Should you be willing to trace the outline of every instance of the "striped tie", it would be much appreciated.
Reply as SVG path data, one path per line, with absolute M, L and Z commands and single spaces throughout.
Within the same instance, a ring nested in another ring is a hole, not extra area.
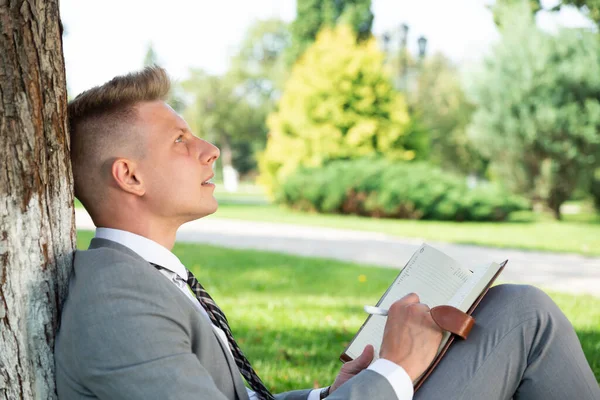
M 188 274 L 188 278 L 187 283 L 199 302 L 207 312 L 213 324 L 221 329 L 225 334 L 234 359 L 241 373 L 257 396 L 262 400 L 270 400 L 275 399 L 258 376 L 238 345 L 235 340 L 230 329 L 228 322 L 223 312 L 216 304 L 212 298 L 189 270 L 187 270 Z M 153 265 L 158 268 L 162 268 L 161 266 L 151 263 Z

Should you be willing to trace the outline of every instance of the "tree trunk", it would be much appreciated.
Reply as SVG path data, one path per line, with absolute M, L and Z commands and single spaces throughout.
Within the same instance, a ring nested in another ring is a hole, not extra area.
M 566 198 L 560 191 L 554 189 L 556 188 L 551 188 L 548 196 L 547 203 L 548 207 L 552 212 L 553 215 L 556 220 L 562 220 L 562 217 L 560 209 Z
M 233 156 L 229 138 L 228 135 L 222 132 L 220 136 L 220 150 L 221 156 L 220 156 L 223 167 L 227 166 L 232 167 L 233 165 Z
M 59 320 L 59 311 L 65 297 L 75 242 L 75 234 L 72 183 L 66 116 L 67 97 L 58 0 L 0 0 L 0 157 L 2 165 L 0 175 L 0 399 L 55 399 L 53 348 Z

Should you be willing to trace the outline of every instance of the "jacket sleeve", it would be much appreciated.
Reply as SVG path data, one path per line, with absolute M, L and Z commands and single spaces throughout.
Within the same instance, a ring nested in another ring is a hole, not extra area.
M 327 400 L 362 400 L 366 399 L 373 400 L 396 400 L 397 396 L 389 381 L 383 376 L 376 372 L 369 370 L 364 370 L 347 381 L 334 392 L 327 397 Z M 305 390 L 303 391 L 295 391 L 282 393 L 275 396 L 277 400 L 306 400 L 311 390 Z
M 311 390 L 309 389 L 306 390 L 298 390 L 280 393 L 275 395 L 276 400 L 306 400 Z
M 383 376 L 376 372 L 366 369 L 347 381 L 334 392 L 326 398 L 329 400 L 357 400 L 361 399 L 380 400 L 396 400 L 397 396 L 389 381 Z M 404 399 L 397 399 L 400 400 L 406 400 Z

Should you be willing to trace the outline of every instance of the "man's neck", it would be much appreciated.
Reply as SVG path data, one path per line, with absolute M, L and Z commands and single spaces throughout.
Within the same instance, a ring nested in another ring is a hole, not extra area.
M 176 238 L 176 233 L 179 227 L 179 226 L 168 227 L 163 224 L 153 224 L 146 221 L 144 223 L 118 222 L 100 222 L 95 225 L 99 228 L 108 228 L 117 229 L 133 233 L 142 236 L 155 242 L 170 250 L 173 248 Z

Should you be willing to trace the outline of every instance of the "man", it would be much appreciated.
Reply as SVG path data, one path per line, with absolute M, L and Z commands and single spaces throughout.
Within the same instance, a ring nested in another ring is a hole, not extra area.
M 148 68 L 141 72 L 122 76 L 78 96 L 68 107 L 75 192 L 98 228 L 88 251 L 76 251 L 68 296 L 63 311 L 55 351 L 58 396 L 63 400 L 96 399 L 269 399 L 273 398 L 237 345 L 224 315 L 199 283 L 171 251 L 180 225 L 211 214 L 218 208 L 213 193 L 212 168 L 220 150 L 191 133 L 185 121 L 163 102 L 169 90 L 169 78 L 161 68 Z M 533 399 L 600 398 L 597 384 L 570 323 L 551 300 L 539 290 L 525 286 L 502 285 L 491 289 L 476 311 L 477 324 L 466 341 L 457 341 L 422 388 L 413 396 L 418 399 L 500 399 L 521 398 Z M 274 395 L 278 399 L 412 399 L 412 383 L 432 360 L 443 335 L 416 294 L 409 294 L 391 307 L 378 360 L 372 363 L 373 348 L 368 346 L 359 358 L 342 366 L 336 379 L 329 388 L 295 391 Z

